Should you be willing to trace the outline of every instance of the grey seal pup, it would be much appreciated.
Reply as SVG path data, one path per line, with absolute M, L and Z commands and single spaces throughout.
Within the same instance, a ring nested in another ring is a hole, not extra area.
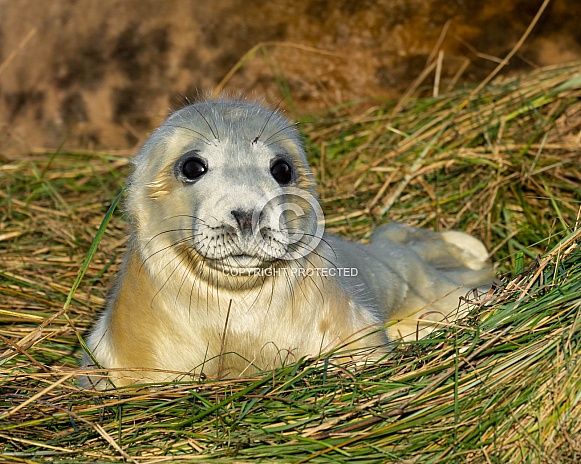
M 84 355 L 83 366 L 102 368 L 86 376 L 83 384 L 101 389 L 138 383 L 170 381 L 191 376 L 234 377 L 270 369 L 308 357 L 332 352 L 343 357 L 363 356 L 374 361 L 388 353 L 390 340 L 423 337 L 458 308 L 458 300 L 474 287 L 489 287 L 493 279 L 487 264 L 488 253 L 483 243 L 466 233 L 451 231 L 438 233 L 397 224 L 378 227 L 368 245 L 350 242 L 324 232 L 315 184 L 297 128 L 278 111 L 243 100 L 216 99 L 194 103 L 175 112 L 150 136 L 134 160 L 134 170 L 127 187 L 126 208 L 131 230 L 123 266 L 105 309 L 86 341 L 90 353 Z

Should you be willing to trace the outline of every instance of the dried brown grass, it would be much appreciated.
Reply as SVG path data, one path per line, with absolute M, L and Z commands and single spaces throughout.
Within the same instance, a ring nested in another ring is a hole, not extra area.
M 304 125 L 313 166 L 319 179 L 328 229 L 365 241 L 375 224 L 392 219 L 427 228 L 466 230 L 484 239 L 508 285 L 461 324 L 426 340 L 395 348 L 392 358 L 377 366 L 335 366 L 328 360 L 307 360 L 255 379 L 199 382 L 101 393 L 80 390 L 75 382 L 79 352 L 78 334 L 85 334 L 103 303 L 125 246 L 127 226 L 121 214 L 114 215 L 88 265 L 82 265 L 110 203 L 122 188 L 129 163 L 127 157 L 101 154 L 40 154 L 0 168 L 0 456 L 3 461 L 177 462 L 215 460 L 225 462 L 385 462 L 577 462 L 581 457 L 581 324 L 581 262 L 579 218 L 581 175 L 581 88 L 579 63 L 542 70 L 493 84 L 478 93 L 467 90 L 427 99 L 377 103 L 363 112 L 354 106 L 339 108 Z M 86 273 L 77 290 L 66 303 L 81 268 Z

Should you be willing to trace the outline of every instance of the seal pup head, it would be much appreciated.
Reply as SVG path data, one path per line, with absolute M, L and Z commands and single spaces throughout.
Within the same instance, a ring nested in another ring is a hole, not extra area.
M 321 214 L 305 152 L 295 125 L 279 113 L 255 103 L 236 100 L 208 100 L 189 105 L 171 115 L 151 136 L 135 159 L 135 170 L 130 180 L 127 207 L 133 229 L 132 240 L 137 241 L 144 264 L 154 278 L 158 276 L 166 283 L 174 276 L 184 284 L 188 278 L 209 281 L 214 286 L 232 285 L 236 276 L 256 275 L 256 270 L 288 265 L 289 260 L 295 262 L 311 253 L 322 234 L 318 220 Z

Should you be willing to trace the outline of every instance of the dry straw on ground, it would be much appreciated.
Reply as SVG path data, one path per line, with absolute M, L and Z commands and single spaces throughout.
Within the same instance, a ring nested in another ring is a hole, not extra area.
M 466 230 L 486 240 L 499 273 L 504 273 L 504 285 L 465 320 L 424 340 L 394 347 L 393 355 L 382 364 L 334 366 L 332 359 L 307 360 L 252 379 L 210 380 L 100 393 L 80 390 L 76 383 L 79 341 L 101 306 L 125 245 L 126 227 L 122 214 L 115 212 L 106 228 L 98 229 L 128 172 L 128 158 L 114 154 L 44 154 L 0 167 L 0 460 L 10 462 L 206 462 L 434 462 L 577 462 L 581 461 L 581 235 L 579 211 L 581 198 L 581 66 L 577 63 L 542 70 L 489 85 L 477 93 L 467 89 L 433 98 L 381 103 L 359 114 L 356 106 L 340 109 L 303 125 L 321 191 L 329 229 L 364 241 L 375 224 L 394 219 L 422 227 Z M 97 233 L 98 248 L 90 248 Z

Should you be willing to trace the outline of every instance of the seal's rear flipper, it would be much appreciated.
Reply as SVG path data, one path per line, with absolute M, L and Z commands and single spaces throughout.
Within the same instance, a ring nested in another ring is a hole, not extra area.
M 455 272 L 462 270 L 481 270 L 488 267 L 488 253 L 483 243 L 479 240 L 465 233 L 456 231 L 435 232 L 422 229 L 418 229 L 398 223 L 394 223 L 378 227 L 371 238 L 372 244 L 382 240 L 387 240 L 406 246 L 414 251 L 418 257 L 438 270 Z

